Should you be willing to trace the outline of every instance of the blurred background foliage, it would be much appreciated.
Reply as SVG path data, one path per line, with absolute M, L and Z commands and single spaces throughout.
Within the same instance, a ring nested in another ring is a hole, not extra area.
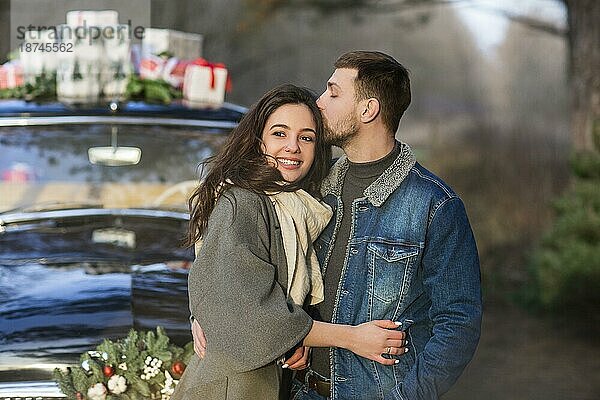
M 572 167 L 575 174 L 570 188 L 553 203 L 556 219 L 550 231 L 544 235 L 541 242 L 533 254 L 531 261 L 531 269 L 534 285 L 532 290 L 523 292 L 524 298 L 530 301 L 532 305 L 555 312 L 588 320 L 591 327 L 597 327 L 600 322 L 598 311 L 600 300 L 600 209 L 600 158 L 595 154 L 585 154 L 573 158 Z

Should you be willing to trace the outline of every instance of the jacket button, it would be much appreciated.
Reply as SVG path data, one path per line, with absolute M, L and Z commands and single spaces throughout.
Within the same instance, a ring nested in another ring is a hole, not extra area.
M 354 255 L 358 254 L 358 250 L 354 248 L 352 248 L 350 252 L 352 252 L 350 253 Z

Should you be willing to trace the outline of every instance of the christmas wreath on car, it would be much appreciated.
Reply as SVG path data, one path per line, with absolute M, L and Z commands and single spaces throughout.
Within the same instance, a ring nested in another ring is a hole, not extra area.
M 81 354 L 80 365 L 62 370 L 58 368 L 54 370 L 54 377 L 62 392 L 70 399 L 85 400 L 112 400 L 116 399 L 125 400 L 157 399 L 169 400 L 193 352 L 193 343 L 189 343 L 182 348 L 171 343 L 163 328 L 158 326 L 156 331 L 140 332 L 131 329 L 127 337 L 114 341 L 106 339 L 94 350 Z

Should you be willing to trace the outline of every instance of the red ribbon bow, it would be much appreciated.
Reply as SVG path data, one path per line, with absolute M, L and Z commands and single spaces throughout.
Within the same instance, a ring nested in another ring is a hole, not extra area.
M 198 58 L 193 60 L 191 64 L 194 65 L 202 66 L 210 68 L 211 73 L 210 86 L 211 89 L 214 89 L 216 84 L 215 80 L 215 76 L 214 69 L 219 68 L 227 69 L 223 63 L 212 63 L 203 58 Z M 227 93 L 231 91 L 231 81 L 228 73 L 227 75 L 226 88 Z

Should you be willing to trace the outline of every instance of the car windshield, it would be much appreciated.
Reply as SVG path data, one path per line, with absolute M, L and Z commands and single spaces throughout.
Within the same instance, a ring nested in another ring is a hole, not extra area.
M 208 128 L 161 126 L 139 126 L 112 124 L 10 127 L 0 127 L 0 213 L 15 209 L 34 210 L 58 209 L 67 207 L 100 206 L 107 208 L 154 208 L 187 210 L 187 198 L 197 183 L 199 175 L 198 165 L 215 152 L 225 141 L 226 131 Z

